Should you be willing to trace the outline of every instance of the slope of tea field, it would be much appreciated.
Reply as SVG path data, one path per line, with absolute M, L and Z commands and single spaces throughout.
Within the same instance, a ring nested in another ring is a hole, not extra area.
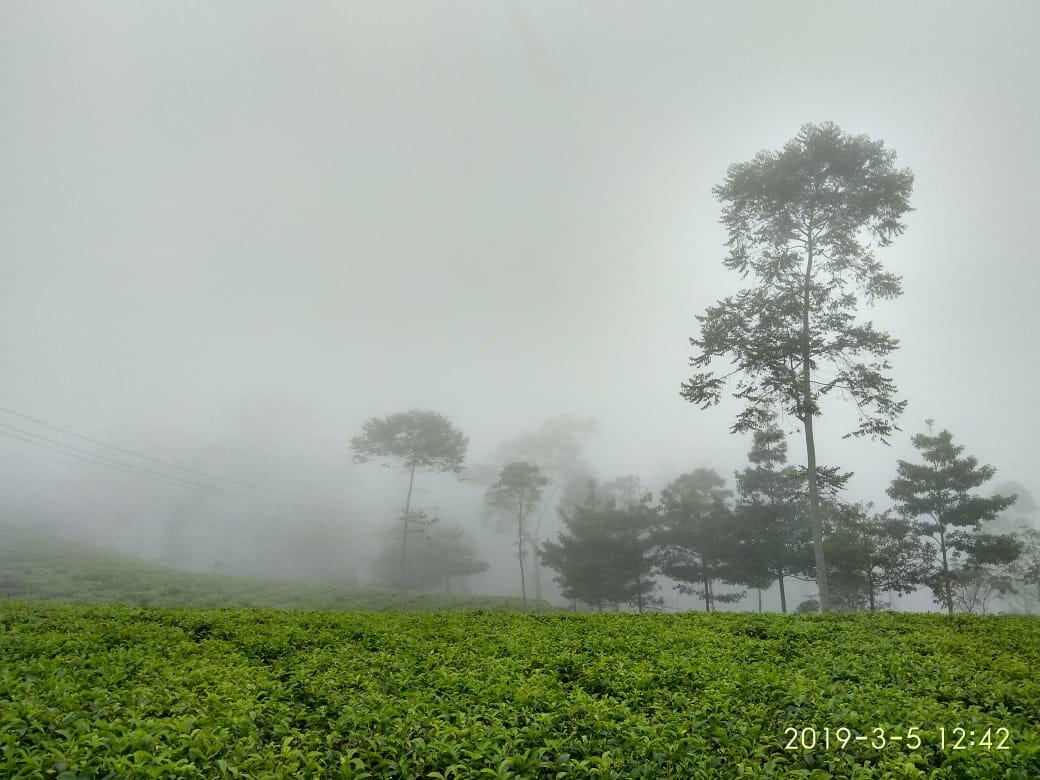
M 280 582 L 188 572 L 146 562 L 97 547 L 63 540 L 22 528 L 0 524 L 0 595 L 71 602 L 120 602 L 134 605 L 219 606 L 346 611 L 363 610 L 446 610 L 460 608 L 520 609 L 520 599 L 473 595 L 411 592 L 407 593 L 346 586 L 325 586 Z M 547 603 L 533 605 L 551 609 Z
M 43 777 L 624 778 L 1040 778 L 1040 621 L 1034 618 L 888 614 L 783 617 L 778 615 L 592 615 L 483 612 L 361 614 L 68 605 L 10 600 L 0 606 L 0 777 Z M 953 746 L 958 726 L 976 735 Z M 947 729 L 947 745 L 941 747 L 939 728 Z

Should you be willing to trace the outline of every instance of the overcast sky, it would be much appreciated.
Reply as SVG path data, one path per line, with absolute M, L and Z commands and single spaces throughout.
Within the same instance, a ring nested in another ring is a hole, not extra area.
M 902 340 L 893 373 L 909 406 L 893 446 L 839 439 L 855 418 L 838 398 L 826 407 L 818 442 L 820 460 L 856 471 L 849 496 L 880 499 L 910 438 L 930 416 L 1004 477 L 1037 486 L 1039 426 L 1035 410 L 1040 156 L 1040 2 L 568 2 L 50 3 L 2 1 L 0 21 L 0 405 L 107 439 L 145 447 L 157 432 L 190 431 L 197 442 L 225 430 L 232 410 L 271 399 L 303 409 L 331 441 L 325 473 L 351 470 L 346 443 L 363 418 L 417 406 L 443 411 L 470 435 L 475 457 L 546 417 L 566 413 L 597 418 L 602 430 L 589 455 L 604 477 L 633 471 L 652 481 L 706 464 L 728 475 L 741 466 L 749 441 L 727 434 L 736 406 L 700 411 L 680 399 L 697 313 L 741 284 L 722 264 L 725 237 L 711 190 L 731 164 L 782 145 L 806 122 L 828 121 L 883 140 L 917 176 L 907 232 L 879 257 L 904 278 L 905 294 L 869 315 Z M 0 444 L 4 472 L 25 461 L 27 444 L 6 438 Z M 44 451 L 48 480 L 80 467 Z

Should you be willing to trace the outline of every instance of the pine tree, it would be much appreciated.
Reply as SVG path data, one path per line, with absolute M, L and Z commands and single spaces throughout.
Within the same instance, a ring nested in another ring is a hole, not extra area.
M 742 575 L 732 564 L 732 553 L 736 545 L 732 511 L 726 502 L 731 493 L 724 488 L 725 480 L 711 469 L 698 469 L 674 479 L 661 493 L 661 523 L 654 536 L 656 558 L 660 572 L 677 582 L 677 588 L 682 592 L 695 594 L 703 600 L 707 612 L 714 612 L 718 604 L 738 601 L 744 596 L 743 592 L 720 593 L 716 591 L 716 582 L 739 583 Z
M 621 504 L 611 500 L 603 501 L 590 500 L 568 512 L 561 512 L 566 527 L 555 541 L 548 541 L 542 545 L 542 562 L 557 572 L 554 578 L 567 598 L 579 600 L 602 610 L 604 604 L 627 604 L 640 612 L 658 605 L 661 600 L 653 595 L 658 585 L 654 578 L 655 564 L 651 554 L 653 546 L 653 533 L 659 517 L 648 493 L 638 500 Z
M 755 587 L 766 587 L 774 581 L 778 584 L 782 612 L 788 612 L 785 581 L 788 576 L 806 576 L 813 569 L 809 541 L 810 536 L 805 501 L 805 479 L 800 469 L 787 465 L 787 446 L 783 431 L 772 421 L 754 433 L 752 446 L 748 454 L 750 465 L 735 475 L 737 499 L 734 521 L 736 544 L 733 563 L 744 572 L 742 582 Z
M 887 492 L 897 503 L 897 510 L 913 523 L 917 534 L 929 542 L 930 553 L 922 563 L 926 570 L 924 581 L 932 591 L 936 599 L 952 616 L 955 604 L 954 583 L 957 578 L 986 567 L 1010 563 L 1019 555 L 1016 546 L 1003 536 L 989 535 L 989 541 L 978 538 L 984 523 L 991 521 L 1015 502 L 1016 496 L 991 495 L 987 497 L 973 492 L 993 477 L 997 470 L 989 465 L 980 465 L 974 456 L 960 457 L 965 447 L 954 444 L 952 434 L 946 429 L 937 434 L 916 434 L 911 441 L 925 462 L 917 464 L 901 460 L 897 463 L 897 475 Z

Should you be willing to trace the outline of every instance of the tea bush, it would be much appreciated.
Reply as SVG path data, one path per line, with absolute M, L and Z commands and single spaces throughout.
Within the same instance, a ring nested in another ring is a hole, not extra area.
M 727 614 L 652 615 L 482 612 L 418 613 L 335 613 L 46 604 L 0 599 L 0 777 L 487 778 L 1022 778 L 1040 778 L 1040 621 L 1035 618 L 891 614 L 806 616 Z M 791 729 L 843 728 L 851 735 L 845 748 L 787 749 Z M 1007 748 L 939 745 L 939 728 L 973 731 L 1008 729 Z M 876 728 L 897 739 L 914 727 L 921 741 L 891 739 L 879 750 L 869 742 Z

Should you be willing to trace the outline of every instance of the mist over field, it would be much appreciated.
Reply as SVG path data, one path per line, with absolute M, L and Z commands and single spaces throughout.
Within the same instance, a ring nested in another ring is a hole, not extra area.
M 815 429 L 819 462 L 853 473 L 841 499 L 888 509 L 897 460 L 920 460 L 911 440 L 931 420 L 997 474 L 979 492 L 1017 493 L 1016 527 L 1040 527 L 1033 496 L 1040 495 L 1037 241 L 1040 117 L 1040 5 L 1023 0 L 992 5 L 930 3 L 489 3 L 139 4 L 0 3 L 0 520 L 194 572 L 327 584 L 396 586 L 393 535 L 410 480 L 401 463 L 355 462 L 351 441 L 368 419 L 416 409 L 440 412 L 470 440 L 461 472 L 417 471 L 411 508 L 459 528 L 485 568 L 446 585 L 471 594 L 519 596 L 516 546 L 488 508 L 488 489 L 528 436 L 556 425 L 575 432 L 560 474 L 573 486 L 635 474 L 654 497 L 682 473 L 713 468 L 734 489 L 734 472 L 746 467 L 753 436 L 729 433 L 740 406 L 727 391 L 719 405 L 703 410 L 683 399 L 699 314 L 746 283 L 725 266 L 727 234 L 713 189 L 732 165 L 782 147 L 806 123 L 833 122 L 849 133 L 881 140 L 914 175 L 905 232 L 876 255 L 903 283 L 903 295 L 861 309 L 861 317 L 900 340 L 890 359 L 897 398 L 908 401 L 889 443 L 842 436 L 858 424 L 855 402 L 826 397 Z M 542 542 L 561 532 L 562 476 L 545 489 Z M 660 580 L 663 610 L 701 610 L 701 600 Z M 791 464 L 806 463 L 800 422 L 781 414 Z M 937 609 L 927 589 L 890 599 L 897 610 Z M 558 607 L 571 604 L 543 566 L 538 595 Z M 790 608 L 817 592 L 812 581 L 791 582 Z M 725 609 L 758 610 L 752 589 Z M 763 595 L 766 610 L 780 609 L 772 585 Z

